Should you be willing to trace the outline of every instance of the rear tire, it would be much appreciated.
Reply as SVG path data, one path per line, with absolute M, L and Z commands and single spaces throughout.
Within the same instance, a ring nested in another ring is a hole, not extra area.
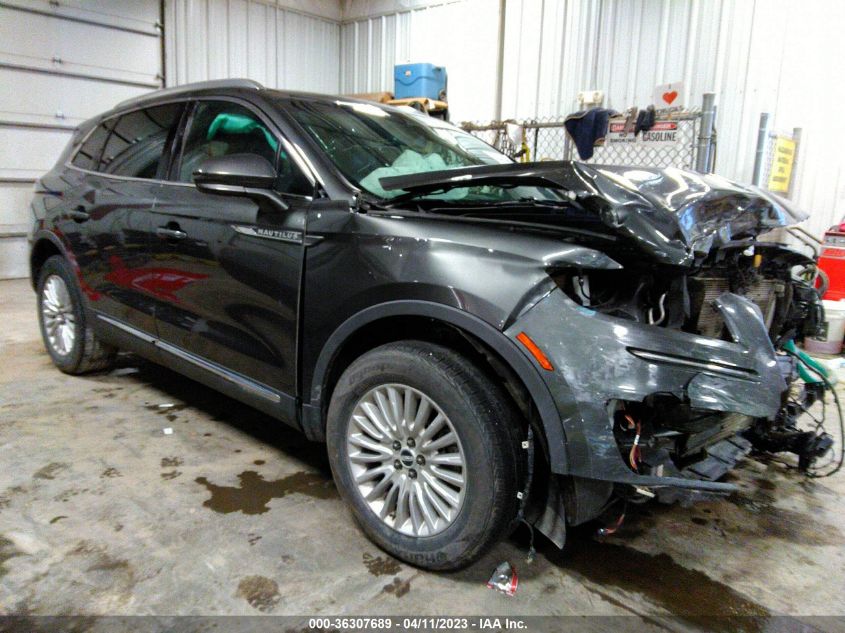
M 470 361 L 448 348 L 423 342 L 407 341 L 380 346 L 355 360 L 341 376 L 332 395 L 327 418 L 327 441 L 331 466 L 337 486 L 366 535 L 385 551 L 408 563 L 431 570 L 452 570 L 467 566 L 508 533 L 516 513 L 522 467 L 518 447 L 518 416 L 506 396 Z
M 76 278 L 69 264 L 62 256 L 54 255 L 45 262 L 40 270 L 37 286 L 37 302 L 40 328 L 44 345 L 54 364 L 63 372 L 75 375 L 106 369 L 113 364 L 116 350 L 98 340 L 87 320 L 82 295 Z

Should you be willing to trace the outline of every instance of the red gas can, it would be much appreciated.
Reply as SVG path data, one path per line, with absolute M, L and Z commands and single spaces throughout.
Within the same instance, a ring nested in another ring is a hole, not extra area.
M 825 272 L 829 278 L 829 287 L 823 298 L 828 300 L 837 301 L 845 298 L 845 223 L 832 227 L 825 235 L 823 242 L 821 254 L 818 263 L 819 268 Z

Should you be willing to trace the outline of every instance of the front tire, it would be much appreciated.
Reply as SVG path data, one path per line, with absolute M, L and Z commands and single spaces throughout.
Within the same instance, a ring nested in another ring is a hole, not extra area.
M 37 302 L 40 328 L 45 347 L 55 365 L 63 372 L 76 375 L 108 368 L 114 361 L 115 349 L 99 341 L 87 321 L 81 291 L 69 263 L 62 256 L 54 255 L 45 262 L 40 271 L 37 286 Z
M 466 358 L 443 346 L 408 340 L 379 347 L 356 359 L 340 377 L 331 398 L 327 423 L 327 441 L 331 466 L 337 486 L 367 536 L 383 549 L 399 559 L 427 569 L 450 570 L 467 566 L 505 535 L 516 515 L 521 472 L 516 429 L 520 423 L 510 402 L 496 386 Z

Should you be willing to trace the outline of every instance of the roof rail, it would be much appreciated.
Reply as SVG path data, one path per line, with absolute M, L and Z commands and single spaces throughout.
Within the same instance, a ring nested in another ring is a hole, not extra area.
M 208 89 L 241 88 L 260 90 L 264 89 L 263 85 L 255 80 L 239 78 L 234 79 L 226 79 L 214 80 L 184 84 L 151 92 L 122 101 L 115 106 L 115 110 L 127 106 L 139 104 L 154 98 L 173 96 L 194 91 Z

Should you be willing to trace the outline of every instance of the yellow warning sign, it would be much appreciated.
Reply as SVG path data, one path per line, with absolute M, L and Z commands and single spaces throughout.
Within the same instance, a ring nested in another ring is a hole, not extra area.
M 768 190 L 777 193 L 788 193 L 792 174 L 795 155 L 796 145 L 795 141 L 788 137 L 777 136 L 775 140 L 771 161 L 768 184 L 767 186 Z

